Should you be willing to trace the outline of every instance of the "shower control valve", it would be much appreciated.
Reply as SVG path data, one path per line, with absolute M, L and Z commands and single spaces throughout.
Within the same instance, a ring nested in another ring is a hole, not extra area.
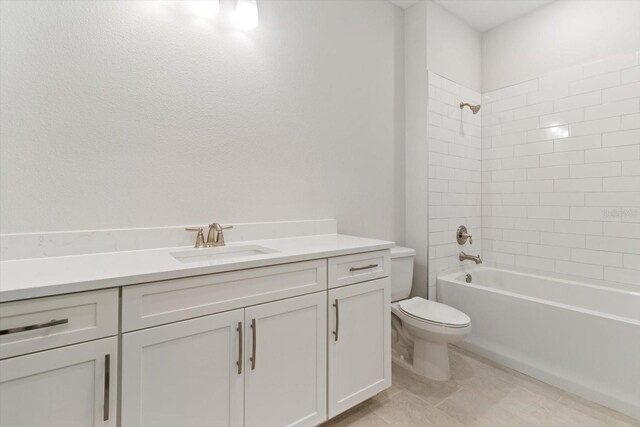
M 468 239 L 470 244 L 473 244 L 472 235 L 468 234 L 466 226 L 462 225 L 460 226 L 459 226 L 456 232 L 456 238 L 459 245 L 464 245 Z

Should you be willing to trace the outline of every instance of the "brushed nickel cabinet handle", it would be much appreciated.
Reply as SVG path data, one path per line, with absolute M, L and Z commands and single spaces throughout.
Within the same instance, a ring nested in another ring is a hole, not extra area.
M 242 373 L 243 348 L 243 329 L 242 322 L 238 322 L 238 324 L 237 328 L 239 340 L 238 342 L 239 346 L 239 350 L 238 361 L 236 362 L 237 366 L 237 373 L 240 374 Z
M 250 357 L 251 365 L 251 369 L 255 371 L 256 361 L 256 340 L 257 330 L 256 319 L 252 319 L 251 327 L 252 329 L 252 356 Z
M 369 265 L 361 267 L 352 267 L 348 270 L 352 272 L 354 271 L 357 271 L 371 269 L 379 266 L 377 265 L 379 264 L 369 264 Z
M 109 420 L 110 392 L 110 354 L 105 355 L 105 356 L 105 362 L 104 393 L 103 418 L 104 422 Z
M 68 323 L 70 321 L 67 319 L 63 319 L 59 320 L 52 320 L 48 322 L 26 326 L 6 329 L 0 331 L 0 335 L 5 335 L 27 331 L 45 328 L 51 327 Z
M 338 299 L 335 299 L 335 301 L 333 305 L 334 308 L 335 306 L 336 322 L 336 328 L 333 332 L 334 337 L 334 341 L 337 342 L 338 341 L 339 329 L 339 306 Z

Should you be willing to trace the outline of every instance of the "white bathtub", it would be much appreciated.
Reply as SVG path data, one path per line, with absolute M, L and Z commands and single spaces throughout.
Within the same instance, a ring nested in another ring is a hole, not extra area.
M 640 292 L 595 285 L 512 270 L 480 266 L 467 271 L 443 275 L 437 278 L 437 293 L 439 301 L 459 309 L 471 317 L 473 329 L 469 337 L 460 346 L 546 382 L 640 419 Z M 468 272 L 472 277 L 471 283 L 466 283 L 465 277 Z

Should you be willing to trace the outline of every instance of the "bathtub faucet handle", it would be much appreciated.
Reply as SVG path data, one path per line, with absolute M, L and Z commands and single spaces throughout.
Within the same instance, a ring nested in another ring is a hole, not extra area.
M 459 245 L 464 245 L 468 239 L 470 244 L 473 244 L 472 235 L 468 234 L 466 226 L 462 225 L 460 226 L 459 226 L 456 232 L 456 238 Z

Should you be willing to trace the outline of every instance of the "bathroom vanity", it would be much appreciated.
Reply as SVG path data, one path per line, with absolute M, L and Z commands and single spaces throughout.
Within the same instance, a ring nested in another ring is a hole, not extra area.
M 325 235 L 263 241 L 256 244 L 272 251 L 256 254 L 186 262 L 179 257 L 187 253 L 219 255 L 218 249 L 159 249 L 26 260 L 3 263 L 0 296 L 0 425 L 8 427 L 59 426 L 69 427 L 82 426 L 160 427 L 317 425 L 391 386 L 389 242 L 338 235 Z

